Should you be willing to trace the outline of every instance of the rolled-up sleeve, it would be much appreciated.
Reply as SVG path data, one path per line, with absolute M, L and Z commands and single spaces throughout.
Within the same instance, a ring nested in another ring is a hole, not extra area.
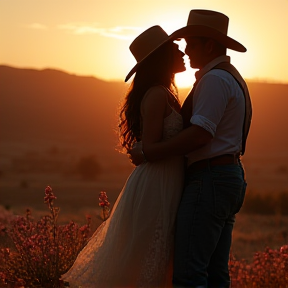
M 226 108 L 229 101 L 229 86 L 225 79 L 213 74 L 207 73 L 199 82 L 193 96 L 193 112 L 190 121 L 193 124 L 201 127 L 212 134 L 213 138 L 215 136 L 216 130 L 219 123 L 224 114 Z
M 194 115 L 196 116 L 192 116 L 191 121 L 192 124 L 199 126 L 203 128 L 207 131 L 211 133 L 214 138 L 214 136 L 216 131 L 216 127 L 215 123 L 214 123 L 205 117 L 200 115 Z

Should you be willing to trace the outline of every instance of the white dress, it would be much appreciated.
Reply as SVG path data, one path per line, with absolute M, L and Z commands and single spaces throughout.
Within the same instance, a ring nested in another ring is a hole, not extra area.
M 182 157 L 174 157 L 151 163 L 144 163 L 135 168 L 127 180 L 113 207 L 110 218 L 101 224 L 77 258 L 73 266 L 62 278 L 69 283 L 70 287 L 92 288 L 145 287 L 172 287 L 172 260 L 175 218 L 183 187 L 184 165 Z M 171 114 L 164 119 L 163 140 L 168 139 L 182 130 L 182 116 L 172 109 Z

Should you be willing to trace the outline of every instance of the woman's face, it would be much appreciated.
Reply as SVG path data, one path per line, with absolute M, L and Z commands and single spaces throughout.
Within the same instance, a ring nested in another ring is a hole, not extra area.
M 183 57 L 185 54 L 181 51 L 179 49 L 178 45 L 174 43 L 173 44 L 173 48 L 172 46 L 173 52 L 173 73 L 178 73 L 182 72 L 186 70 Z

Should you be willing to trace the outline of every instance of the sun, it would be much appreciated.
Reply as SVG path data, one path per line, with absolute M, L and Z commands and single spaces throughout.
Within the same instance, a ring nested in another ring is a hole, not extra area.
M 186 71 L 185 71 L 181 73 L 177 73 L 175 76 L 175 80 L 177 87 L 182 88 L 188 88 L 192 87 L 195 81 L 195 75 L 194 77 L 195 71 L 195 70 L 189 67 L 188 68 L 186 64 L 185 67 L 186 65 Z
M 177 73 L 175 76 L 175 80 L 177 87 L 182 88 L 188 88 L 192 87 L 194 82 L 195 82 L 195 72 L 196 70 L 191 68 L 190 65 L 189 57 L 186 55 L 183 57 L 186 69 L 187 70 L 181 73 Z M 185 53 L 185 51 L 186 43 L 184 39 L 182 39 L 178 41 L 173 41 L 179 46 L 179 50 Z

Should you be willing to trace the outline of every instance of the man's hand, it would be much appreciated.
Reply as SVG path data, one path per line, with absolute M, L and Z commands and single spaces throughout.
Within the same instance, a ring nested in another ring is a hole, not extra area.
M 140 141 L 141 142 L 137 142 L 134 144 L 132 149 L 128 151 L 129 157 L 131 162 L 136 166 L 137 166 L 145 162 L 146 162 L 146 160 L 144 154 L 142 150 L 142 142 Z

